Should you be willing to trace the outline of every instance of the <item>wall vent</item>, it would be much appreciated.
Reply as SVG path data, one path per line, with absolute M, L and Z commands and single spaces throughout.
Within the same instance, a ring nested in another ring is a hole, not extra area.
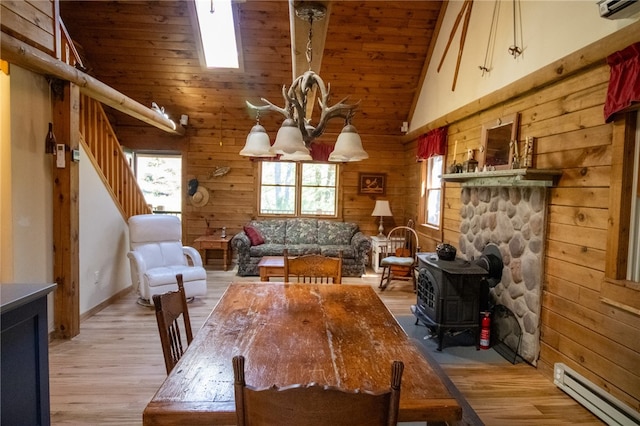
M 640 413 L 632 409 L 616 398 L 603 390 L 587 379 L 562 363 L 554 363 L 554 384 L 592 412 L 594 414 L 609 425 L 618 425 L 625 426 L 640 425 Z

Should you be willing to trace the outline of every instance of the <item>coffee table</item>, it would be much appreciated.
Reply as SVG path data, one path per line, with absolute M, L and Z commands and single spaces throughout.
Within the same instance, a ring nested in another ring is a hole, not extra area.
M 284 256 L 264 256 L 258 264 L 260 272 L 260 281 L 269 281 L 271 277 L 284 277 Z

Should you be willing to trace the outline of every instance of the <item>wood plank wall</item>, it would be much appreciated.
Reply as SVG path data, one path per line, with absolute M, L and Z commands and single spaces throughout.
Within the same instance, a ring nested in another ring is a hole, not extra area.
M 2 1 L 0 4 L 0 11 L 2 32 L 5 32 L 55 57 L 56 55 L 56 26 L 54 25 L 56 14 L 56 5 L 53 0 L 49 1 L 34 1 Z
M 190 138 L 185 161 L 185 182 L 194 177 L 209 190 L 211 201 L 205 207 L 195 207 L 185 198 L 184 218 L 187 240 L 192 240 L 205 233 L 206 221 L 218 232 L 222 226 L 226 226 L 228 235 L 240 231 L 246 222 L 257 217 L 256 207 L 258 194 L 257 189 L 258 162 L 238 155 L 246 139 L 246 131 L 231 131 L 223 133 L 223 142 L 221 147 L 219 137 L 211 137 L 206 133 L 216 133 L 215 129 L 211 132 L 204 129 L 198 129 L 197 134 Z M 374 135 L 363 135 L 363 144 L 371 157 L 363 162 L 342 164 L 339 179 L 341 180 L 342 217 L 344 221 L 356 222 L 365 233 L 373 235 L 377 232 L 377 218 L 371 216 L 375 202 L 373 197 L 357 194 L 358 173 L 363 172 L 387 173 L 387 192 L 384 198 L 389 200 L 394 214 L 393 220 L 385 219 L 385 227 L 388 231 L 392 225 L 405 222 L 405 216 L 403 202 L 406 192 L 403 164 L 403 147 L 398 138 Z M 232 168 L 227 175 L 220 177 L 210 177 L 213 168 L 224 166 Z M 332 135 L 326 135 L 326 139 L 330 139 Z M 249 119 L 246 128 L 250 126 Z
M 448 137 L 449 152 L 453 152 L 453 144 L 458 140 L 458 152 L 479 147 L 482 123 L 510 113 L 519 112 L 521 116 L 519 135 L 520 143 L 530 136 L 536 137 L 534 166 L 538 168 L 560 169 L 564 172 L 557 186 L 549 190 L 550 200 L 545 247 L 541 328 L 542 340 L 539 368 L 552 380 L 554 362 L 563 362 L 634 408 L 640 411 L 640 316 L 604 303 L 600 299 L 600 290 L 604 278 L 606 251 L 610 177 L 612 158 L 612 125 L 604 123 L 603 108 L 609 77 L 609 68 L 603 61 L 563 80 L 464 117 L 450 125 Z M 458 247 L 460 217 L 460 184 L 446 183 L 444 198 L 444 240 Z M 411 193 L 407 206 L 409 214 L 416 214 L 418 194 L 416 190 Z M 410 186 L 419 188 L 419 175 L 413 173 Z M 407 152 L 415 152 L 415 141 L 407 143 Z M 450 155 L 446 164 L 453 162 Z M 481 100 L 478 105 L 488 106 Z

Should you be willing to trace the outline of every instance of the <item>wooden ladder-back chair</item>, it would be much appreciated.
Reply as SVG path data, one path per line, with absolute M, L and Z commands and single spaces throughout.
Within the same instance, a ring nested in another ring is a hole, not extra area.
M 416 289 L 416 277 L 415 270 L 417 266 L 417 254 L 420 250 L 417 232 L 410 226 L 399 226 L 394 228 L 388 233 L 387 240 L 387 245 L 383 248 L 381 264 L 382 270 L 381 279 L 379 287 L 382 291 L 386 289 L 392 280 L 399 280 L 412 281 L 414 292 Z M 412 224 L 411 220 L 408 224 Z
M 400 360 L 392 363 L 390 389 L 377 393 L 357 390 L 353 391 L 314 384 L 289 386 L 281 388 L 274 386 L 264 389 L 256 389 L 245 383 L 245 360 L 243 356 L 235 356 L 233 360 L 235 401 L 238 426 L 270 426 L 274 425 L 285 426 L 289 425 L 304 426 L 389 426 L 397 424 L 401 382 L 404 365 Z
M 167 374 L 169 374 L 175 365 L 192 342 L 193 338 L 182 274 L 176 275 L 178 290 L 158 295 L 153 295 L 153 301 L 155 306 L 156 316 L 165 363 Z M 184 325 L 184 332 L 181 332 L 179 322 L 180 315 L 183 317 Z
M 289 279 L 295 279 L 300 283 L 331 284 L 341 284 L 342 274 L 342 251 L 340 251 L 338 258 L 328 257 L 316 254 L 312 254 L 293 257 L 288 257 L 288 253 L 285 248 L 284 255 L 284 282 L 293 282 Z

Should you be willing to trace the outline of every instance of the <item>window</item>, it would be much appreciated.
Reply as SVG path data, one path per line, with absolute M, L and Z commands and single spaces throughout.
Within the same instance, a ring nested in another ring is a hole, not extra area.
M 196 10 L 200 33 L 200 38 L 203 52 L 207 68 L 239 68 L 239 58 L 236 35 L 236 28 L 232 9 L 231 0 L 195 0 Z
M 422 162 L 422 180 L 421 203 L 420 216 L 422 224 L 434 228 L 439 229 L 441 225 L 442 186 L 441 176 L 443 172 L 443 155 L 435 155 Z
M 152 205 L 153 213 L 159 213 L 180 215 L 182 204 L 182 188 L 181 184 L 182 174 L 182 159 L 180 155 L 150 154 L 134 153 L 135 172 L 137 181 L 143 193 L 148 204 Z
M 612 155 L 614 159 L 611 170 L 611 177 L 609 211 L 612 218 L 609 222 L 607 241 L 605 276 L 600 292 L 600 298 L 604 302 L 637 314 L 640 310 L 640 286 L 639 277 L 634 275 L 636 265 L 640 260 L 636 254 L 637 246 L 634 242 L 640 235 L 640 215 L 638 211 L 638 191 L 634 198 L 627 195 L 638 189 L 637 182 L 638 175 L 634 172 L 640 161 L 640 154 L 636 148 L 640 141 L 640 137 L 637 124 L 639 116 L 638 112 L 629 112 L 622 115 L 613 122 L 612 145 Z
M 298 163 L 278 161 L 265 161 L 261 163 L 260 180 L 259 215 L 317 216 L 337 217 L 337 165 L 321 163 Z
M 635 196 L 631 197 L 631 203 L 630 228 L 627 279 L 636 282 L 640 282 L 640 187 L 638 179 L 640 178 L 640 126 L 637 125 L 635 135 L 635 145 L 633 158 L 635 158 L 633 167 L 632 192 Z M 636 124 L 640 119 L 640 110 L 636 119 Z

